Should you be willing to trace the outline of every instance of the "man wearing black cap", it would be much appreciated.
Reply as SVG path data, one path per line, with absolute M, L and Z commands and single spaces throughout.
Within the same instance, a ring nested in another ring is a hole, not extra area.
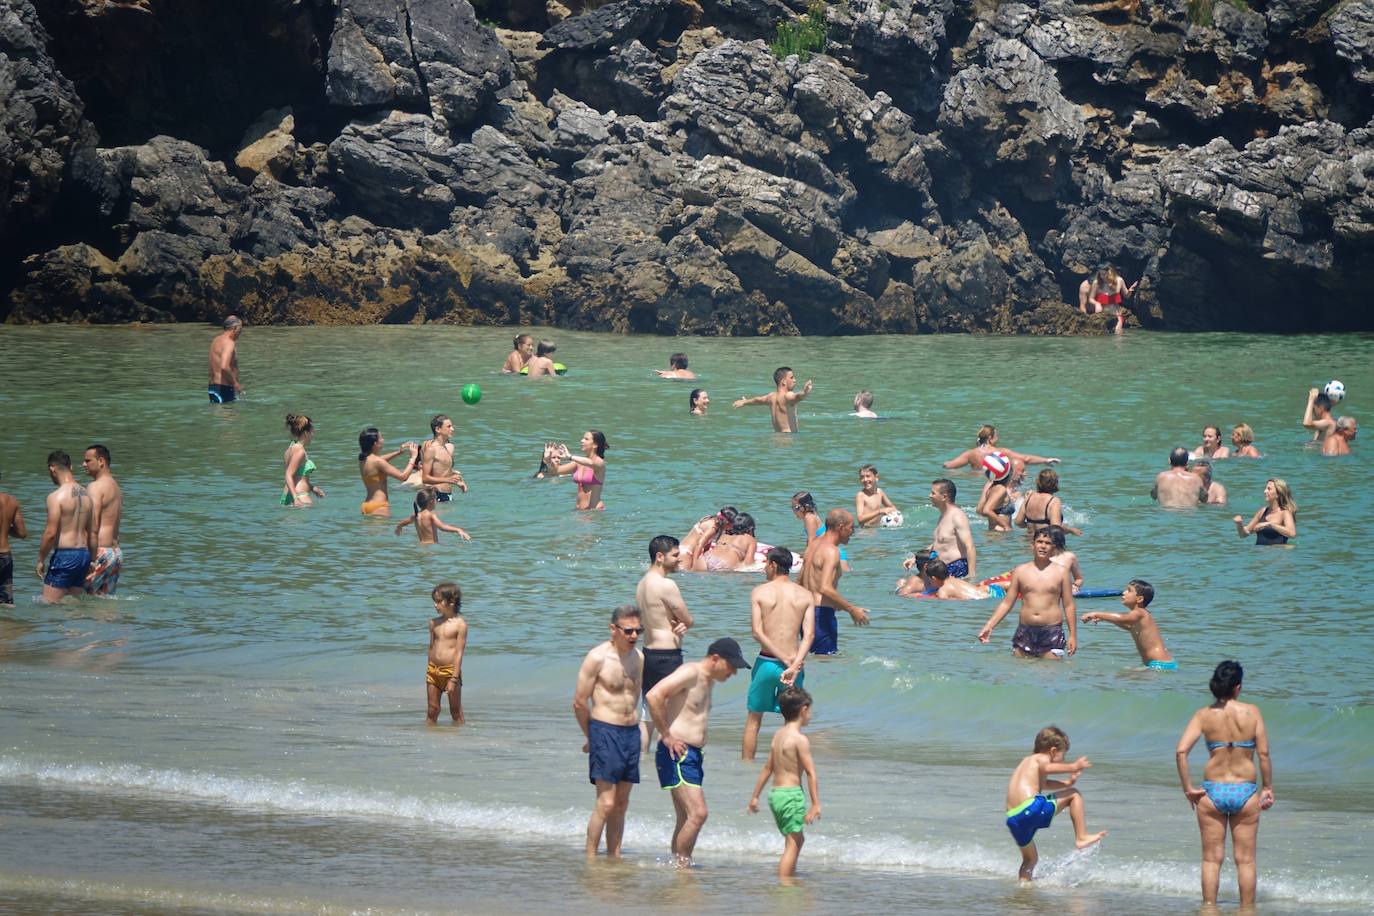
M 671 789 L 676 818 L 672 841 L 672 852 L 679 866 L 690 866 L 695 843 L 708 814 L 702 786 L 703 778 L 702 759 L 713 686 L 732 677 L 741 668 L 750 668 L 736 640 L 726 637 L 712 642 L 703 660 L 683 664 L 644 695 L 653 722 L 662 737 L 656 747 L 656 764 L 662 789 Z

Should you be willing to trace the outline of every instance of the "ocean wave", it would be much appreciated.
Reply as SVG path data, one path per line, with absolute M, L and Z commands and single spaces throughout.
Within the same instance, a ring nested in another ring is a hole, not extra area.
M 577 845 L 585 834 L 586 810 L 567 808 L 551 811 L 525 805 L 471 803 L 323 786 L 318 783 L 221 776 L 208 772 L 150 768 L 131 764 L 69 764 L 0 757 L 0 781 L 37 783 L 87 791 L 146 796 L 177 802 L 219 805 L 228 809 L 349 818 L 385 823 L 407 822 L 461 829 L 506 842 L 517 839 Z M 917 841 L 891 834 L 830 836 L 819 826 L 807 832 L 807 862 L 882 870 L 915 869 L 954 875 L 1005 876 L 1014 865 L 1005 848 L 952 840 Z M 1105 845 L 1043 858 L 1036 879 L 1047 886 L 1134 889 L 1188 898 L 1197 892 L 1196 866 L 1180 867 L 1180 863 L 1114 858 Z M 1343 877 L 1267 869 L 1261 874 L 1260 899 L 1297 900 L 1316 905 L 1374 907 L 1374 896 L 1361 876 Z M 697 843 L 699 853 L 767 861 L 777 857 L 781 844 L 764 817 L 758 830 L 714 822 Z M 632 821 L 626 824 L 626 848 L 667 849 L 668 824 Z M 1234 873 L 1223 872 L 1223 882 L 1234 886 Z M 266 900 L 261 908 L 267 910 L 276 903 Z

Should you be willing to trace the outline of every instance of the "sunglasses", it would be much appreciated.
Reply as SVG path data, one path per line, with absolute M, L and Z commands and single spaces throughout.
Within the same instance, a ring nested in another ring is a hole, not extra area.
M 643 633 L 644 629 L 643 627 L 633 627 L 629 628 L 618 625 L 615 626 L 626 636 L 637 636 Z

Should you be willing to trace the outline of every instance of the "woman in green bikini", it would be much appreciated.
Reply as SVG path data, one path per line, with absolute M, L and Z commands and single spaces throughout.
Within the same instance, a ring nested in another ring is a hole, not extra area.
M 284 453 L 284 485 L 279 505 L 301 507 L 313 505 L 311 494 L 323 499 L 325 494 L 322 489 L 310 483 L 310 475 L 316 470 L 316 466 L 308 457 L 306 449 L 313 437 L 313 425 L 308 417 L 303 415 L 288 414 L 284 422 L 293 440 Z

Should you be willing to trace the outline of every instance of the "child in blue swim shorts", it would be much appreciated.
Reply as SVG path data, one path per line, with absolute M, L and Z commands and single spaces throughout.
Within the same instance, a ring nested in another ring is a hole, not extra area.
M 1033 837 L 1039 829 L 1049 826 L 1058 810 L 1067 806 L 1074 826 L 1076 846 L 1081 849 L 1096 843 L 1105 835 L 1105 831 L 1089 835 L 1086 830 L 1084 804 L 1081 793 L 1073 785 L 1082 771 L 1092 765 L 1085 756 L 1071 763 L 1064 762 L 1070 744 L 1066 734 L 1056 726 L 1047 726 L 1037 733 L 1032 754 L 1022 759 L 1011 776 L 1006 797 L 1006 824 L 1023 855 L 1019 875 L 1022 880 L 1031 880 L 1039 857 Z M 1068 778 L 1062 782 L 1047 779 L 1052 774 L 1067 774 Z

